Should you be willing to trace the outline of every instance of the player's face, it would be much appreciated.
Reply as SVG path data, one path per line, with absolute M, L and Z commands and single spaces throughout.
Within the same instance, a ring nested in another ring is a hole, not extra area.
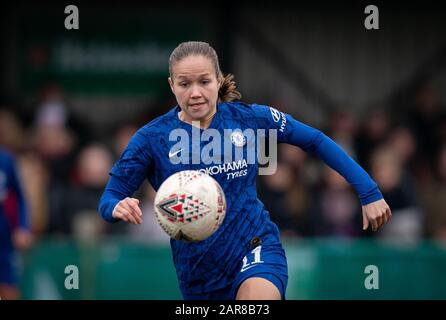
M 173 64 L 172 69 L 172 78 L 169 78 L 169 83 L 178 103 L 183 111 L 185 121 L 206 121 L 215 114 L 220 84 L 217 77 L 216 71 L 210 59 L 201 55 L 193 55 L 185 58 Z

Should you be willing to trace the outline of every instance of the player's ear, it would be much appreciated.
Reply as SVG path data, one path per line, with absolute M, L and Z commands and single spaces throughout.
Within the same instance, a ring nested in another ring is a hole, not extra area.
M 169 78 L 168 76 L 168 82 L 170 87 L 173 94 L 175 94 L 174 90 L 173 81 L 170 76 Z

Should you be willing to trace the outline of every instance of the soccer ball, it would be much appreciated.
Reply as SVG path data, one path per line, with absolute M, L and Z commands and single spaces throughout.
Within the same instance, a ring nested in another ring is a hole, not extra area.
M 191 170 L 184 170 L 176 173 L 167 178 L 161 185 L 158 190 L 155 198 L 154 205 L 157 220 L 164 231 L 172 238 L 176 240 L 181 240 L 189 242 L 194 241 L 201 241 L 211 236 L 219 227 L 224 219 L 226 211 L 226 201 L 224 193 L 218 182 L 210 176 L 202 172 Z

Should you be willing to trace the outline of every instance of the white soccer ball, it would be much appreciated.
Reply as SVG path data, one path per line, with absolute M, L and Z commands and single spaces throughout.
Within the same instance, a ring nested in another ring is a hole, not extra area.
M 218 182 L 210 176 L 202 172 L 191 170 L 185 170 L 174 174 L 169 177 L 162 183 L 157 192 L 154 203 L 157 220 L 164 231 L 172 238 L 177 240 L 192 241 L 201 241 L 212 235 L 219 227 L 224 219 L 226 211 L 226 201 L 224 193 Z

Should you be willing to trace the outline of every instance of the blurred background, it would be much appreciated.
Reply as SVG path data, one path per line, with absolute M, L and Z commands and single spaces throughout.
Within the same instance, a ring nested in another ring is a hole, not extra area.
M 288 299 L 446 299 L 446 60 L 446 13 L 433 3 L 375 2 L 379 10 L 379 30 L 367 30 L 364 26 L 366 3 L 356 2 L 317 3 L 293 6 L 277 1 L 267 3 L 251 2 L 181 3 L 74 3 L 79 9 L 79 30 L 66 30 L 64 26 L 66 4 L 28 3 L 3 4 L 1 12 L 1 58 L 0 146 L 14 154 L 29 208 L 29 224 L 34 237 L 33 246 L 19 253 L 16 266 L 20 276 L 20 287 L 23 299 L 180 299 L 168 238 L 156 223 L 152 207 L 154 192 L 146 183 L 138 192 L 144 214 L 142 225 L 108 224 L 102 221 L 97 211 L 98 200 L 107 181 L 109 171 L 135 130 L 177 104 L 167 84 L 169 54 L 181 41 L 206 40 L 217 50 L 223 73 L 233 73 L 245 102 L 271 105 L 324 132 L 331 137 L 368 171 L 378 184 L 393 212 L 392 221 L 377 233 L 363 232 L 360 203 L 353 189 L 337 174 L 311 155 L 291 146 L 283 145 L 279 148 L 279 168 L 275 175 L 258 177 L 259 196 L 280 228 L 289 263 Z M 66 265 L 79 266 L 79 290 L 67 290 L 64 286 Z M 379 290 L 367 290 L 364 286 L 366 265 L 376 265 L 379 270 Z

